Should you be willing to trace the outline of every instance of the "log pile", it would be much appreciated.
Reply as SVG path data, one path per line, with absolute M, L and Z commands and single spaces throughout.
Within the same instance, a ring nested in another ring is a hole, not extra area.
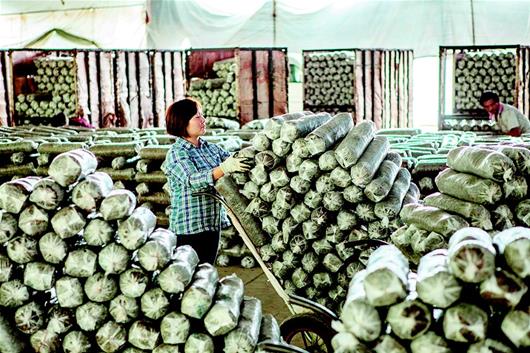
M 238 155 L 253 158 L 255 165 L 248 173 L 237 173 L 219 180 L 216 187 L 240 219 L 247 234 L 258 248 L 261 256 L 287 291 L 309 298 L 336 310 L 345 297 L 347 286 L 352 275 L 364 267 L 364 261 L 371 250 L 362 248 L 359 260 L 343 267 L 352 256 L 358 256 L 348 241 L 372 239 L 385 239 L 401 225 L 398 216 L 403 204 L 415 201 L 419 195 L 417 187 L 410 182 L 410 173 L 402 167 L 400 154 L 389 152 L 388 138 L 376 135 L 374 122 L 364 121 L 354 127 L 351 114 L 340 113 L 332 117 L 326 113 L 291 113 L 271 119 L 264 131 L 256 134 L 251 148 L 242 149 Z
M 157 353 L 174 352 L 214 352 L 222 349 L 226 352 L 254 352 L 262 341 L 269 340 L 280 343 L 279 326 L 272 316 L 262 314 L 261 303 L 258 299 L 244 296 L 243 281 L 234 275 L 219 279 L 216 269 L 208 264 L 199 264 L 197 255 L 189 245 L 175 248 L 176 238 L 170 231 L 157 227 L 155 214 L 145 207 L 138 207 L 136 197 L 129 190 L 113 189 L 113 182 L 107 173 L 97 172 L 97 157 L 88 150 L 78 149 L 58 155 L 49 166 L 49 177 L 43 178 L 30 176 L 0 185 L 0 214 L 2 218 L 0 234 L 0 337 L 9 337 L 9 341 L 0 338 L 0 352 L 130 352 L 149 351 Z M 23 335 L 22 340 L 13 334 L 13 327 Z

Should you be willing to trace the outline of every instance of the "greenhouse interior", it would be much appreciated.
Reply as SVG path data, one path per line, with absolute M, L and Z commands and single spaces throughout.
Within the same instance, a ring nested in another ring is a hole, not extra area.
M 0 0 L 0 353 L 495 353 L 530 353 L 530 0 Z

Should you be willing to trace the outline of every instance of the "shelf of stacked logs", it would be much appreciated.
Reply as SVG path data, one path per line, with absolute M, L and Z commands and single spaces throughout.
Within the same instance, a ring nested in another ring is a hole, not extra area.
M 263 259 L 288 293 L 294 293 L 318 302 L 336 311 L 346 296 L 349 281 L 356 272 L 362 269 L 371 250 L 365 249 L 357 255 L 348 241 L 371 239 L 387 239 L 392 232 L 400 227 L 399 213 L 403 204 L 415 202 L 420 192 L 410 180 L 410 173 L 401 166 L 401 155 L 389 151 L 389 142 L 385 136 L 375 136 L 375 124 L 366 120 L 354 127 L 350 113 L 340 113 L 332 117 L 326 113 L 313 114 L 305 112 L 288 114 L 270 119 L 265 129 L 254 137 L 252 147 L 242 149 L 237 155 L 251 158 L 256 163 L 248 173 L 236 173 L 217 182 L 216 188 L 236 215 Z M 359 256 L 359 260 L 343 266 L 351 256 Z
M 530 149 L 513 144 L 503 144 L 501 145 L 489 145 L 485 147 L 469 146 L 458 147 L 449 152 L 447 158 L 447 168 L 436 176 L 435 181 L 438 192 L 426 196 L 422 202 L 406 205 L 401 212 L 401 217 L 405 225 L 392 234 L 391 241 L 416 264 L 420 257 L 431 250 L 447 247 L 448 236 L 459 229 L 470 226 L 482 228 L 492 234 L 516 226 L 530 226 L 530 198 L 527 179 L 530 175 Z
M 21 126 L 19 127 L 0 128 L 0 156 L 5 157 L 0 159 L 0 183 L 30 175 L 47 176 L 50 163 L 58 154 L 80 148 L 86 148 L 95 154 L 98 161 L 98 171 L 106 173 L 113 179 L 115 188 L 133 191 L 139 203 L 154 212 L 160 226 L 169 227 L 170 192 L 166 177 L 160 168 L 170 146 L 175 140 L 174 136 L 166 135 L 164 128 L 136 129 L 116 128 L 98 129 L 72 128 L 62 128 L 42 126 Z M 240 149 L 262 126 L 262 120 L 257 120 L 247 124 L 244 129 L 239 129 L 239 123 L 219 118 L 208 118 L 209 130 L 204 138 L 220 144 L 231 151 Z M 238 235 L 222 241 L 222 255 L 218 264 L 223 266 L 237 264 L 247 268 L 254 267 L 255 263 Z M 231 234 L 229 229 L 224 235 Z
M 393 245 L 382 246 L 372 253 L 365 270 L 358 272 L 350 282 L 346 301 L 339 320 L 332 324 L 337 332 L 332 341 L 334 352 L 417 353 L 433 352 L 442 353 L 458 352 L 479 353 L 494 352 L 511 353 L 528 352 L 530 345 L 530 313 L 528 289 L 530 270 L 529 252 L 530 246 L 530 228 L 514 227 L 498 233 L 492 237 L 484 230 L 474 227 L 465 227 L 449 235 L 448 248 L 435 250 L 420 257 L 417 271 L 410 271 L 408 258 Z
M 97 171 L 97 157 L 87 149 L 77 149 L 57 155 L 49 165 L 47 177 L 30 176 L 3 183 L 0 188 L 0 352 L 119 352 L 190 353 L 222 351 L 226 353 L 264 351 L 259 346 L 265 342 L 281 344 L 279 327 L 274 317 L 262 313 L 261 300 L 244 296 L 243 281 L 233 274 L 220 280 L 216 269 L 208 264 L 199 264 L 197 255 L 189 245 L 175 248 L 176 236 L 165 228 L 158 228 L 155 214 L 146 207 L 139 206 L 132 191 L 113 188 L 113 180 L 107 173 Z

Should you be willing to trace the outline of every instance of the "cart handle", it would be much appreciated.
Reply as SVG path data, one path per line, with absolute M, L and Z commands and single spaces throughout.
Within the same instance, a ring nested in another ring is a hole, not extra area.
M 327 318 L 331 321 L 334 320 L 338 320 L 338 315 L 326 307 L 318 303 L 303 297 L 293 294 L 289 294 L 289 301 L 291 304 L 303 307 L 309 309 L 314 312 L 321 314 Z
M 261 257 L 256 247 L 246 233 L 241 223 L 231 208 L 220 194 L 214 190 L 204 190 L 195 192 L 191 195 L 196 196 L 209 196 L 216 200 L 226 207 L 228 215 L 232 221 L 232 223 L 238 232 L 244 243 L 250 251 L 276 292 L 284 302 L 292 314 L 297 314 L 296 310 L 290 302 L 289 297 L 277 279 L 264 262 Z
M 259 348 L 262 350 L 269 352 L 286 353 L 308 353 L 307 351 L 298 347 L 285 343 L 281 343 L 275 342 L 271 340 L 264 340 L 266 341 L 259 342 L 257 346 Z
M 208 196 L 213 198 L 217 201 L 224 205 L 224 206 L 228 208 L 229 207 L 225 200 L 224 199 L 219 193 L 214 190 L 210 190 L 206 191 L 200 191 L 194 192 L 193 191 L 192 196 Z

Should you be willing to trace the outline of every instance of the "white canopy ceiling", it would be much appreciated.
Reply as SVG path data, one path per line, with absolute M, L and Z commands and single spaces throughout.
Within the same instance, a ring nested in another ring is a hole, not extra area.
M 0 0 L 0 14 L 20 14 L 36 12 L 59 11 L 78 9 L 95 8 L 113 7 L 136 6 L 145 4 L 147 0 L 66 0 Z
M 324 48 L 413 48 L 417 57 L 437 55 L 439 45 L 530 44 L 530 0 L 267 0 L 0 0 L 0 47 L 21 47 L 52 29 L 59 29 L 95 42 L 101 47 L 114 48 L 162 48 L 258 46 L 286 46 L 293 52 L 303 49 Z
M 530 44 L 530 0 L 0 0 L 0 48 L 22 48 L 28 46 L 46 48 L 71 48 L 93 46 L 112 49 L 129 48 L 179 49 L 209 47 L 277 46 L 288 47 L 291 59 L 299 62 L 301 49 L 370 48 L 412 48 L 417 59 L 414 63 L 414 117 L 416 125 L 435 126 L 437 117 L 438 63 L 437 58 L 439 45 L 475 45 Z
M 188 45 L 195 47 L 240 46 L 287 46 L 290 51 L 319 48 L 413 48 L 417 57 L 437 55 L 439 45 L 530 44 L 530 1 L 526 0 L 278 0 L 274 1 L 266 0 L 241 1 L 231 0 L 160 1 L 152 0 L 152 21 L 148 27 L 148 44 L 159 47 L 176 48 Z

